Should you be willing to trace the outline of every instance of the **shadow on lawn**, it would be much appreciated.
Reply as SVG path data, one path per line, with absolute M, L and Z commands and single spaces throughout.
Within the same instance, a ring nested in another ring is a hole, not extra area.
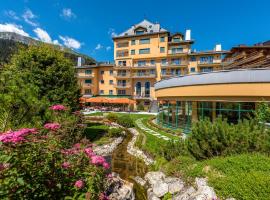
M 108 131 L 109 127 L 105 125 L 98 123 L 88 123 L 86 129 L 85 127 L 84 136 L 92 142 L 99 140 L 99 139 L 105 135 Z

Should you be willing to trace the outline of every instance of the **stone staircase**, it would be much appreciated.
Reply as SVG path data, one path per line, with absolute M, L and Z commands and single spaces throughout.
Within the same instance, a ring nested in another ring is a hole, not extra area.
M 157 113 L 158 111 L 158 104 L 157 100 L 153 100 L 150 105 L 149 112 L 152 113 Z

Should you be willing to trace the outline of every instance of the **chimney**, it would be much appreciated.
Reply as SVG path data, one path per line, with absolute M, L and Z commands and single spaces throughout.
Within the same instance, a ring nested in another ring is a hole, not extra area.
M 213 50 L 217 51 L 221 51 L 222 49 L 222 48 L 221 44 L 216 44 L 215 49 Z
M 82 65 L 82 57 L 78 57 L 77 63 L 77 67 L 81 67 Z
M 191 30 L 186 30 L 185 39 L 186 40 L 191 40 Z

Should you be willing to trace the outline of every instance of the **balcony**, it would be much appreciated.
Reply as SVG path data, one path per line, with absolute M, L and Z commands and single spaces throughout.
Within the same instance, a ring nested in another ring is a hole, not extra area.
M 93 78 L 94 76 L 94 74 L 76 74 L 77 79 L 78 78 L 80 78 L 84 79 L 85 77 L 85 79 L 89 78 Z
M 152 74 L 148 73 L 143 73 L 137 72 L 139 73 L 132 73 L 132 78 L 156 78 L 156 73 Z
M 121 57 L 128 57 L 129 56 L 129 52 L 127 51 L 117 51 L 116 53 L 116 57 L 120 58 Z
M 116 70 L 120 70 L 131 69 L 131 66 L 128 66 L 124 65 L 126 66 L 122 65 L 116 65 L 118 66 L 114 66 L 115 71 Z
M 86 88 L 93 87 L 93 83 L 82 83 L 81 86 L 82 88 Z
M 118 42 L 116 45 L 117 48 L 120 48 L 129 47 L 129 42 Z
M 221 65 L 222 61 L 220 60 L 210 60 L 206 61 L 198 61 L 198 66 L 208 66 L 211 65 L 209 66 L 216 65 Z
M 156 65 L 140 65 L 136 64 L 131 68 L 134 69 L 156 69 Z
M 130 73 L 128 72 L 124 73 L 114 73 L 114 77 L 117 78 L 130 78 Z
M 168 72 L 166 73 L 161 73 L 161 77 L 164 78 L 172 77 L 177 76 L 181 76 L 181 73 L 172 73 Z
M 172 68 L 183 67 L 187 67 L 188 66 L 188 62 L 185 62 L 181 61 L 180 63 L 175 63 L 169 62 L 165 63 L 161 63 L 161 68 Z
M 168 50 L 168 54 L 171 55 L 182 54 L 186 54 L 189 53 L 182 50 Z
M 114 87 L 120 89 L 130 88 L 131 86 L 132 85 L 125 83 L 127 84 L 122 83 L 121 83 L 114 84 Z
M 146 100 L 144 99 L 148 100 L 152 100 L 151 96 L 149 95 L 151 94 L 142 94 L 140 95 L 134 95 L 133 98 L 137 100 L 141 100 L 139 99 Z

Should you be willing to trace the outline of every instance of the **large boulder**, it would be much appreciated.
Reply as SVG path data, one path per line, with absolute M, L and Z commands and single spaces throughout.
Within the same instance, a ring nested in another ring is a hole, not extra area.
M 156 196 L 153 192 L 152 188 L 149 188 L 147 191 L 147 199 L 150 200 L 160 200 L 160 198 Z
M 174 200 L 189 200 L 191 195 L 196 192 L 195 188 L 194 187 L 190 187 L 185 189 L 182 191 L 183 192 L 177 194 L 174 198 Z
M 181 191 L 184 187 L 184 182 L 179 178 L 172 177 L 168 177 L 163 180 L 168 184 L 168 189 L 169 193 L 173 194 Z
M 157 181 L 153 186 L 153 192 L 157 197 L 161 197 L 165 195 L 167 192 L 168 194 L 169 189 L 168 184 L 165 182 L 161 180 L 159 181 Z
M 207 179 L 203 178 L 196 178 L 195 181 L 196 184 L 198 189 L 196 192 L 191 195 L 191 199 L 194 200 L 210 200 L 217 199 L 217 196 L 213 188 L 208 186 L 207 183 Z
M 146 173 L 145 177 L 144 177 L 147 182 L 152 186 L 158 182 L 162 181 L 165 177 L 165 174 L 162 172 L 156 171 L 158 172 L 150 172 Z

